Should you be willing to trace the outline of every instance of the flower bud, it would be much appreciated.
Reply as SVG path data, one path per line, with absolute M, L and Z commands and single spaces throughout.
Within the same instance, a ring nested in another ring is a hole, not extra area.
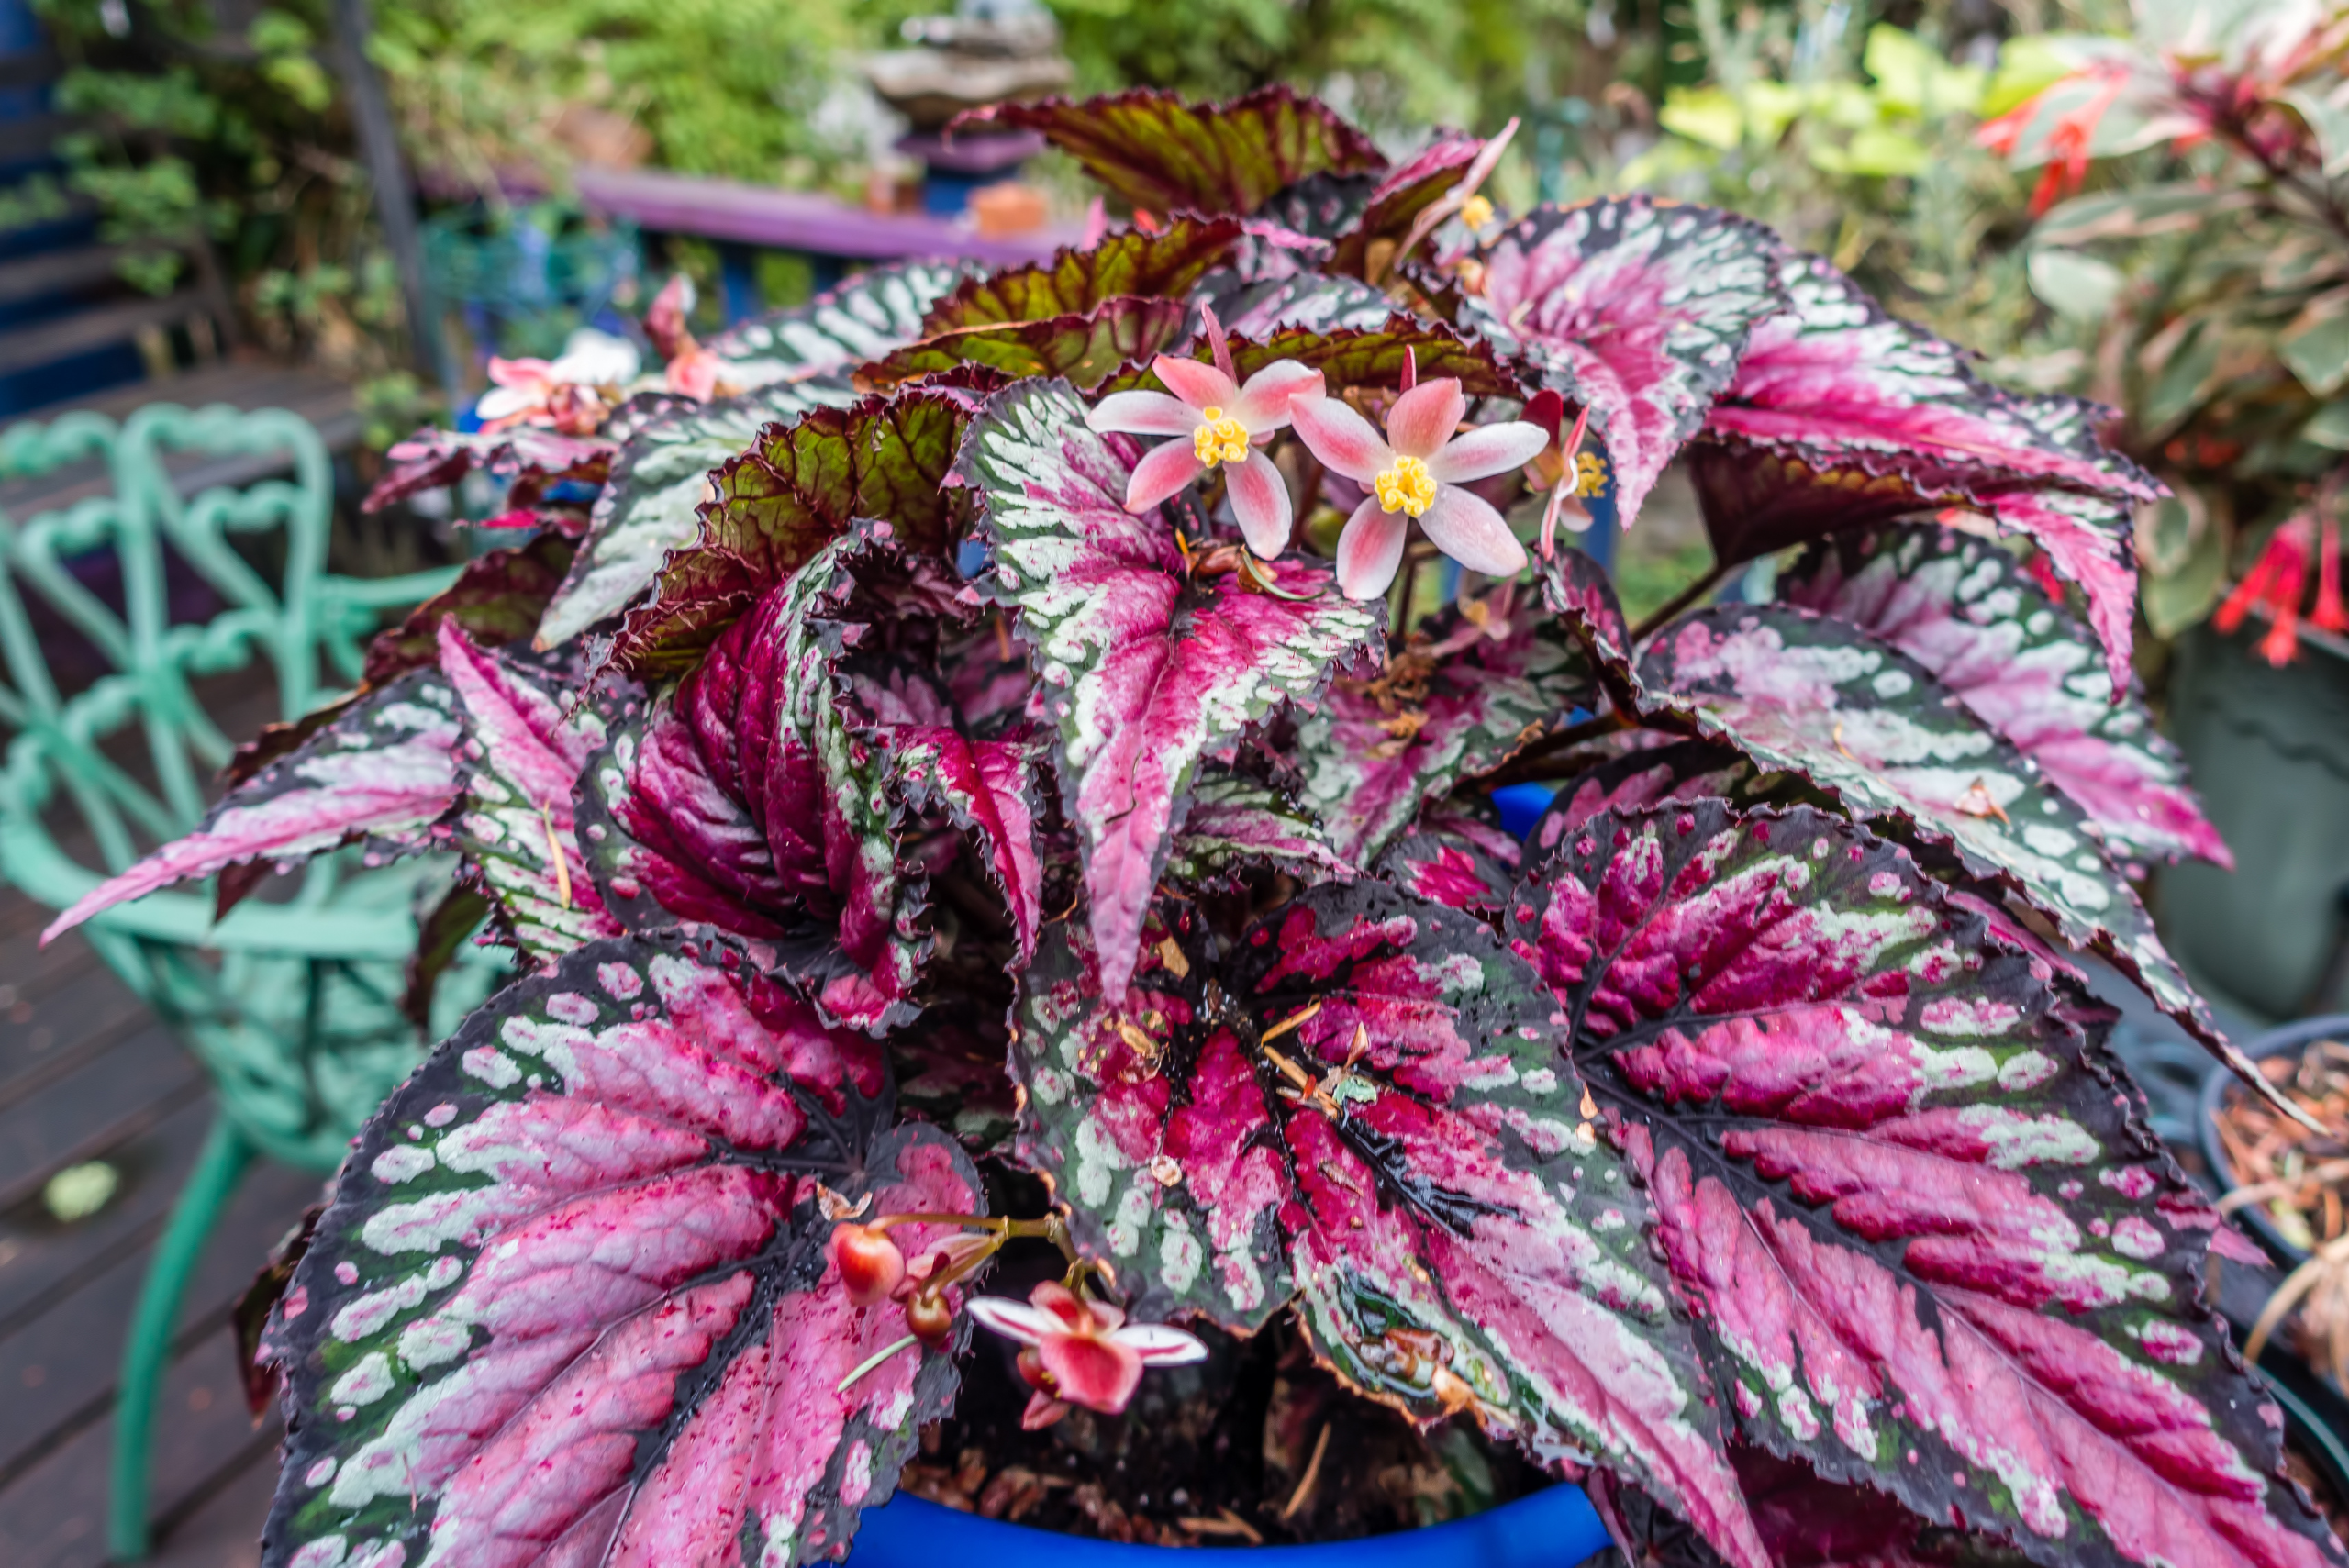
M 885 1233 L 862 1225 L 843 1224 L 835 1229 L 830 1242 L 831 1254 L 852 1304 L 863 1308 L 885 1301 L 905 1275 L 906 1264 L 902 1252 Z

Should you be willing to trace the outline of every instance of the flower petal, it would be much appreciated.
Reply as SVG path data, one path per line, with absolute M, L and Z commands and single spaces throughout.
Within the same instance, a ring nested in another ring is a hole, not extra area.
M 1539 425 L 1513 420 L 1483 426 L 1458 435 L 1429 459 L 1430 474 L 1440 483 L 1456 484 L 1502 473 L 1527 464 L 1549 444 L 1549 436 Z
M 1025 1303 L 1004 1297 L 974 1296 L 966 1303 L 971 1316 L 979 1325 L 1022 1344 L 1038 1345 L 1047 1337 L 1066 1334 L 1066 1325 L 1054 1314 Z
M 1194 1363 L 1207 1359 L 1207 1346 L 1194 1335 L 1166 1323 L 1130 1324 L 1118 1330 L 1113 1337 L 1117 1342 L 1133 1350 L 1147 1366 L 1165 1366 Z
M 1069 1413 L 1070 1407 L 1065 1402 L 1052 1398 L 1041 1392 L 1035 1392 L 1023 1411 L 1021 1422 L 1023 1429 L 1030 1431 L 1043 1429 L 1056 1423 Z
M 1377 473 L 1391 464 L 1396 455 L 1367 419 L 1341 399 L 1327 396 L 1294 398 L 1291 404 L 1291 414 L 1297 435 L 1311 452 L 1326 468 L 1366 485 L 1374 481 Z
M 1527 555 L 1499 513 L 1478 495 L 1454 485 L 1442 484 L 1432 506 L 1419 519 L 1423 529 L 1439 550 L 1468 569 L 1494 576 L 1508 576 L 1525 567 Z
M 1122 1313 L 1112 1306 L 1107 1309 L 1115 1317 L 1105 1324 L 1099 1315 L 1106 1304 L 1085 1301 L 1059 1282 L 1048 1280 L 1038 1284 L 1030 1292 L 1030 1304 L 1058 1320 L 1062 1333 L 1091 1334 L 1100 1328 L 1113 1329 L 1122 1322 Z
M 1103 398 L 1088 414 L 1085 422 L 1092 430 L 1152 435 L 1186 435 L 1194 431 L 1201 422 L 1197 412 L 1181 400 L 1165 393 L 1143 390 L 1112 394 Z
M 1159 445 L 1142 458 L 1130 475 L 1125 504 L 1128 512 L 1139 513 L 1167 499 L 1194 482 L 1205 469 L 1191 443 L 1176 439 Z
M 1235 517 L 1249 547 L 1258 557 L 1268 560 L 1279 557 L 1289 542 L 1292 522 L 1292 502 L 1285 478 L 1270 459 L 1262 451 L 1251 450 L 1243 464 L 1226 466 L 1228 493 Z
M 1441 377 L 1423 382 L 1397 398 L 1385 417 L 1388 439 L 1397 454 L 1431 459 L 1450 440 L 1466 411 L 1467 400 L 1457 377 Z
M 1138 1385 L 1144 1367 L 1141 1355 L 1132 1348 L 1110 1338 L 1062 1335 L 1049 1338 L 1039 1346 L 1039 1355 L 1061 1399 L 1108 1414 L 1122 1410 Z
M 1212 365 L 1178 356 L 1160 355 L 1153 362 L 1153 369 L 1161 381 L 1184 403 L 1195 408 L 1219 406 L 1229 412 L 1238 400 L 1239 389 L 1230 376 Z
M 504 419 L 541 407 L 544 402 L 546 389 L 542 384 L 499 384 L 484 391 L 476 401 L 473 411 L 484 423 Z
M 487 363 L 487 376 L 492 383 L 501 387 L 524 388 L 542 392 L 552 384 L 551 366 L 546 360 L 529 358 L 508 360 L 493 356 Z
M 1230 411 L 1253 436 L 1285 428 L 1291 422 L 1291 399 L 1297 396 L 1319 396 L 1324 395 L 1323 373 L 1292 360 L 1278 360 L 1258 370 L 1241 387 Z
M 1408 517 L 1401 512 L 1385 513 L 1375 495 L 1358 506 L 1342 530 L 1338 542 L 1336 564 L 1340 586 L 1348 597 L 1358 600 L 1375 598 L 1386 593 L 1399 566 L 1408 526 Z

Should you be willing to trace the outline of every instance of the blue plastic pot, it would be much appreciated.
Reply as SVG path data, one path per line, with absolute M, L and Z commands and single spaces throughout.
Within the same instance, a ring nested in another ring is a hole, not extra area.
M 1562 1485 L 1465 1519 L 1354 1540 L 1304 1546 L 1228 1549 L 1268 1568 L 1571 1568 L 1611 1544 L 1591 1502 L 1576 1485 Z M 940 1568 L 941 1563 L 1019 1564 L 1023 1568 L 1161 1568 L 1197 1558 L 1194 1550 L 1123 1544 L 1048 1531 L 966 1514 L 915 1497 L 901 1496 L 863 1518 L 850 1560 L 854 1568 Z

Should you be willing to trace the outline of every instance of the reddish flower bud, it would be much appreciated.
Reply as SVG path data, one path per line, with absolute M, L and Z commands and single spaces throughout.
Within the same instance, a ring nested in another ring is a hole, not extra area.
M 905 1310 L 908 1330 L 931 1349 L 942 1349 L 952 1336 L 955 1315 L 952 1306 L 939 1293 L 923 1292 L 916 1295 L 906 1306 Z
M 902 1252 L 885 1233 L 861 1225 L 844 1224 L 836 1229 L 829 1242 L 832 1257 L 851 1301 L 859 1307 L 874 1306 L 886 1300 L 904 1276 L 906 1265 Z

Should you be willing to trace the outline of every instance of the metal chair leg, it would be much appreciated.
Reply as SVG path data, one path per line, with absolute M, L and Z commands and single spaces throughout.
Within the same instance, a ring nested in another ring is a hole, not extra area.
M 184 1292 L 214 1227 L 254 1155 L 253 1147 L 224 1114 L 217 1114 L 192 1172 L 181 1190 L 141 1286 L 122 1362 L 117 1403 L 108 1525 L 109 1557 L 117 1562 L 135 1562 L 146 1558 L 150 1547 L 148 1509 L 151 1442 L 157 1403 Z

